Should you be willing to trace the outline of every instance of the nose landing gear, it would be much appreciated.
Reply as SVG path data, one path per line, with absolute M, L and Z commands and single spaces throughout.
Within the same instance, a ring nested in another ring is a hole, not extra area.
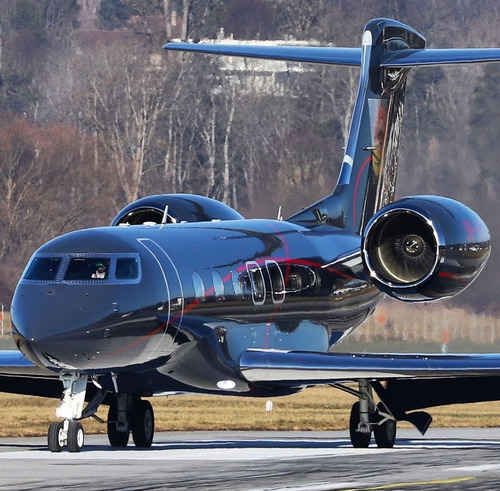
M 60 406 L 56 410 L 56 415 L 64 420 L 63 421 L 55 422 L 49 426 L 48 435 L 48 447 L 51 452 L 61 452 L 62 448 L 66 445 L 70 452 L 79 452 L 83 446 L 84 442 L 84 431 L 82 425 L 78 420 L 82 417 L 88 376 L 77 373 L 65 373 L 60 377 L 64 387 L 63 395 Z
M 143 400 L 139 397 L 120 393 L 114 395 L 100 388 L 84 410 L 83 408 L 87 386 L 88 376 L 77 372 L 61 374 L 61 378 L 64 388 L 60 406 L 56 410 L 56 415 L 63 420 L 55 422 L 49 426 L 47 439 L 49 450 L 53 452 L 61 452 L 66 445 L 69 452 L 79 452 L 83 447 L 85 438 L 84 429 L 79 421 L 88 417 L 93 417 L 102 423 L 105 422 L 96 415 L 97 410 L 106 397 L 110 397 L 111 401 L 108 413 L 107 430 L 109 442 L 114 447 L 123 447 L 127 446 L 131 432 L 136 447 L 147 448 L 151 446 L 154 435 L 154 414 L 153 409 L 149 401 Z

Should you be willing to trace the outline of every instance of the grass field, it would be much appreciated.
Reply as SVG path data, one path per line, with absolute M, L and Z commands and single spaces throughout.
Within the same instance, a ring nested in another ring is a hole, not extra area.
M 350 407 L 355 400 L 352 396 L 330 387 L 318 387 L 308 389 L 296 395 L 273 399 L 273 409 L 270 413 L 265 410 L 266 400 L 232 397 L 183 395 L 150 399 L 155 410 L 156 424 L 156 431 L 233 430 L 340 430 L 348 428 Z M 0 409 L 1 413 L 0 436 L 45 436 L 49 425 L 55 418 L 55 408 L 58 404 L 59 400 L 4 394 L 0 394 Z M 430 409 L 431 413 L 434 417 L 433 427 L 500 427 L 500 402 L 459 405 Z M 87 433 L 106 433 L 106 426 L 93 420 L 84 420 L 83 424 Z M 98 413 L 101 418 L 106 419 L 106 409 L 104 406 Z

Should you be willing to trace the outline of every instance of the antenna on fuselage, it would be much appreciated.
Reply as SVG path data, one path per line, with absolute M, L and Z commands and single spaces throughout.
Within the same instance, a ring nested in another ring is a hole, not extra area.
M 277 219 L 278 221 L 282 221 L 283 220 L 282 213 L 282 206 L 280 205 L 278 209 Z
M 167 224 L 168 216 L 168 211 L 169 207 L 170 206 L 166 205 L 164 211 L 161 223 L 161 225 Z

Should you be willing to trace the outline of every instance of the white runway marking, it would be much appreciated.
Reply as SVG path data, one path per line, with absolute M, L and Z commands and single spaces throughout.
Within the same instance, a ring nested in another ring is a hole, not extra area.
M 330 482 L 326 483 L 312 483 L 300 486 L 280 487 L 273 487 L 255 488 L 248 491 L 326 491 L 343 490 L 351 488 L 359 488 L 362 484 L 358 482 L 342 482 L 334 483 Z
M 23 460 L 34 459 L 69 460 L 142 460 L 166 460 L 171 461 L 175 460 L 184 461 L 198 460 L 209 461 L 251 461 L 273 459 L 303 459 L 329 457 L 339 457 L 346 458 L 359 455 L 387 453 L 410 449 L 379 449 L 374 447 L 366 449 L 340 448 L 224 448 L 218 446 L 214 448 L 200 448 L 199 444 L 193 444 L 193 448 L 172 449 L 167 445 L 160 445 L 161 449 L 156 449 L 154 444 L 150 449 L 140 450 L 133 449 L 115 450 L 84 450 L 79 453 L 70 453 L 66 451 L 59 453 L 52 453 L 47 450 L 27 450 L 1 453 L 1 459 L 19 459 Z
M 500 470 L 500 464 L 482 464 L 484 465 L 468 466 L 450 468 L 449 470 L 453 472 L 465 472 L 470 473 L 483 472 L 487 472 L 495 470 Z
M 406 440 L 398 442 L 393 449 L 381 449 L 373 445 L 366 449 L 353 449 L 347 440 L 285 439 L 266 439 L 262 441 L 256 440 L 206 440 L 200 439 L 160 442 L 147 449 L 137 449 L 132 446 L 125 449 L 113 449 L 106 447 L 92 448 L 92 442 L 88 443 L 80 453 L 70 453 L 65 450 L 60 453 L 52 453 L 45 449 L 39 449 L 12 451 L 8 450 L 0 453 L 1 459 L 18 459 L 27 460 L 31 459 L 72 460 L 148 460 L 155 461 L 166 460 L 189 461 L 193 460 L 210 461 L 253 461 L 271 459 L 304 459 L 328 457 L 333 458 L 349 458 L 349 456 L 370 455 L 379 455 L 394 452 L 417 452 L 429 449 L 448 449 L 479 448 L 492 445 L 499 445 L 497 440 L 467 440 L 463 439 L 445 440 L 438 439 L 428 440 Z M 493 469 L 500 468 L 500 464 L 492 466 L 483 466 Z M 466 471 L 467 467 L 454 469 Z

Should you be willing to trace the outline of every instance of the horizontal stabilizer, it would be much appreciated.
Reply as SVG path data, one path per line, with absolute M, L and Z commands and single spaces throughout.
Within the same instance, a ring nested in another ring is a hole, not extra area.
M 301 352 L 249 349 L 240 358 L 240 370 L 247 380 L 254 383 L 294 386 L 303 385 L 317 385 L 342 381 L 352 381 L 364 379 L 377 379 L 381 380 L 415 378 L 444 378 L 500 375 L 500 354 L 473 354 L 447 355 L 415 354 L 348 354 Z
M 325 47 L 297 46 L 287 46 L 223 44 L 168 43 L 163 48 L 167 50 L 172 50 L 265 59 L 351 66 L 361 66 L 361 49 L 357 48 Z M 385 68 L 394 68 L 454 64 L 500 62 L 500 48 L 468 48 L 466 49 L 407 49 L 385 52 L 378 65 Z
M 361 49 L 357 48 L 317 47 L 302 46 L 298 47 L 292 46 L 251 45 L 229 44 L 206 44 L 184 43 L 169 43 L 164 45 L 164 49 L 191 52 L 245 57 L 296 62 L 302 62 L 343 65 L 348 66 L 361 66 Z
M 380 64 L 381 67 L 390 68 L 424 66 L 454 64 L 490 62 L 496 62 L 500 61 L 500 48 L 488 48 L 480 49 L 470 48 L 468 49 L 410 49 L 395 51 L 388 51 L 384 56 Z

